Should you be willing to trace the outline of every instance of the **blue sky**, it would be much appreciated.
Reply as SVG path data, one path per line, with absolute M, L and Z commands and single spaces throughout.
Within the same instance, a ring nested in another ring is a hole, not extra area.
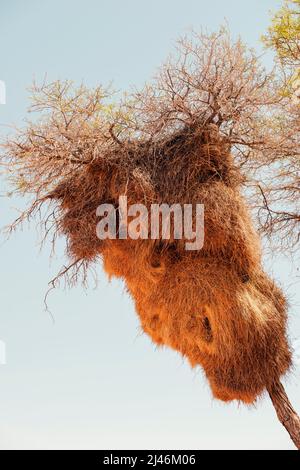
M 51 294 L 49 303 L 55 322 L 44 310 L 43 300 L 48 283 L 63 263 L 63 241 L 59 245 L 57 255 L 50 265 L 48 245 L 40 254 L 37 233 L 33 225 L 13 235 L 9 242 L 0 244 L 1 267 L 0 274 L 0 339 L 6 342 L 7 364 L 0 366 L 0 448 L 208 448 L 293 448 L 288 436 L 278 422 L 268 399 L 262 399 L 256 408 L 247 408 L 234 404 L 226 405 L 213 399 L 201 372 L 193 370 L 173 351 L 157 348 L 141 333 L 133 305 L 121 282 L 107 280 L 99 269 L 100 282 L 98 288 L 85 291 L 79 286 L 69 291 L 61 289 Z M 202 27 L 214 30 L 226 19 L 234 35 L 240 35 L 250 46 L 263 50 L 259 39 L 269 24 L 271 9 L 276 10 L 280 2 L 273 0 L 254 0 L 250 2 L 214 0 L 158 1 L 129 0 L 125 1 L 13 0 L 0 2 L 0 42 L 1 46 L 0 79 L 5 81 L 7 90 L 7 105 L 0 105 L 0 134 L 5 135 L 12 123 L 21 125 L 29 103 L 27 88 L 33 79 L 42 80 L 46 73 L 49 79 L 71 79 L 92 86 L 100 83 L 106 85 L 113 79 L 114 88 L 122 90 L 141 85 L 155 73 L 156 68 L 171 50 L 178 35 Z M 290 329 L 292 337 L 300 337 L 299 296 L 295 282 L 296 269 L 290 258 L 276 258 L 266 258 L 266 265 L 284 287 L 290 300 Z M 12 220 L 25 201 L 0 198 L 1 227 Z M 299 367 L 287 379 L 287 388 L 295 407 L 299 408 Z M 270 67 L 272 56 L 268 53 L 263 60 Z M 6 187 L 1 179 L 1 191 Z

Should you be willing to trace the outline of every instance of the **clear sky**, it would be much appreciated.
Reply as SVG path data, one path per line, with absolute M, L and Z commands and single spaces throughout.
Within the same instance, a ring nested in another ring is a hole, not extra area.
M 63 242 L 59 246 L 57 257 L 49 265 L 49 246 L 39 253 L 38 237 L 33 224 L 0 246 L 0 339 L 6 343 L 7 365 L 0 365 L 0 448 L 131 448 L 260 449 L 293 448 L 288 436 L 278 421 L 268 399 L 262 399 L 254 409 L 232 404 L 226 405 L 213 399 L 201 371 L 191 369 L 176 352 L 165 349 L 158 350 L 140 330 L 132 302 L 125 292 L 121 282 L 108 282 L 99 268 L 100 283 L 97 289 L 82 290 L 80 286 L 69 291 L 57 290 L 48 299 L 55 321 L 44 311 L 43 300 L 48 281 L 54 276 L 63 262 Z M 34 79 L 41 80 L 46 72 L 49 79 L 70 79 L 90 85 L 107 84 L 112 80 L 116 89 L 127 89 L 132 85 L 142 85 L 171 50 L 177 36 L 188 31 L 190 27 L 216 29 L 226 18 L 234 35 L 240 34 L 249 45 L 261 49 L 259 39 L 268 26 L 270 9 L 277 9 L 280 2 L 273 0 L 184 0 L 109 0 L 43 0 L 1 0 L 0 5 L 0 79 L 6 81 L 7 105 L 0 105 L 0 135 L 6 135 L 9 123 L 21 124 L 29 103 L 26 89 Z M 268 268 L 284 286 L 291 303 L 290 338 L 300 337 L 299 304 L 300 298 L 291 259 L 266 259 Z M 0 198 L 1 227 L 12 220 L 24 201 Z M 300 386 L 299 367 L 287 379 L 287 390 L 295 406 L 300 411 Z M 272 58 L 268 56 L 264 60 L 268 66 Z M 1 191 L 5 188 L 1 179 Z

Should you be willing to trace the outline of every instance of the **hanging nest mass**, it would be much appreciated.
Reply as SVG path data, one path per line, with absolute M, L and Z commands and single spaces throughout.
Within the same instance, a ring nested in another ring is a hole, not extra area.
M 253 53 L 247 50 L 240 41 L 232 42 L 227 31 L 222 30 L 215 35 L 195 34 L 179 41 L 178 54 L 166 62 L 152 83 L 126 96 L 120 105 L 108 100 L 110 93 L 100 88 L 89 90 L 82 86 L 75 90 L 70 82 L 57 82 L 33 87 L 33 110 L 40 111 L 40 119 L 18 132 L 5 143 L 2 160 L 17 191 L 32 197 L 32 203 L 16 223 L 40 213 L 47 234 L 54 227 L 54 241 L 58 233 L 66 237 L 70 266 L 59 273 L 72 281 L 93 263 L 101 260 L 108 275 L 122 278 L 134 302 L 143 329 L 156 344 L 170 346 L 187 358 L 192 367 L 200 365 L 204 370 L 214 396 L 223 401 L 238 400 L 250 405 L 267 389 L 280 419 L 296 444 L 300 448 L 300 420 L 291 407 L 279 380 L 291 367 L 291 354 L 286 336 L 287 308 L 284 294 L 262 269 L 259 238 L 253 226 L 241 189 L 247 182 L 243 167 L 254 152 L 278 147 L 283 141 L 265 125 L 264 110 L 278 109 L 280 99 L 274 90 L 272 77 L 265 74 Z M 96 211 L 99 204 L 111 204 L 118 209 L 120 195 L 126 195 L 128 204 L 143 204 L 150 210 L 151 204 L 204 204 L 204 244 L 201 250 L 186 250 L 185 239 L 141 237 L 136 239 L 99 239 L 95 230 L 99 220 Z

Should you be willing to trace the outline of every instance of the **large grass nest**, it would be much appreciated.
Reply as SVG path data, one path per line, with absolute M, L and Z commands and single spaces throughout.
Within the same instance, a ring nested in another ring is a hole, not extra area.
M 121 277 L 134 301 L 143 329 L 156 344 L 169 346 L 180 352 L 194 366 L 202 365 L 215 397 L 225 401 L 240 400 L 250 404 L 290 368 L 291 356 L 286 336 L 287 306 L 283 293 L 262 269 L 260 243 L 241 192 L 241 186 L 247 180 L 241 169 L 251 154 L 271 132 L 262 125 L 261 109 L 267 102 L 269 106 L 277 106 L 272 77 L 265 74 L 252 52 L 247 51 L 240 41 L 232 42 L 227 31 L 212 35 L 197 35 L 179 41 L 179 54 L 164 65 L 153 82 L 140 91 L 134 91 L 119 105 L 106 103 L 109 93 L 101 88 L 90 91 L 83 86 L 74 91 L 70 82 L 57 82 L 34 87 L 33 108 L 41 113 L 38 121 L 31 123 L 5 144 L 4 160 L 19 192 L 31 195 L 32 203 L 18 221 L 41 211 L 46 233 L 54 226 L 55 236 L 62 233 L 66 238 L 73 280 L 80 267 L 86 268 L 92 263 L 101 259 L 107 275 Z M 202 203 L 205 211 L 205 235 L 203 249 L 196 251 L 187 251 L 183 240 L 129 240 L 100 240 L 96 234 L 96 208 L 102 203 L 112 203 L 117 208 L 119 195 L 126 195 L 129 203 L 142 203 L 149 207 L 151 203 Z M 47 215 L 41 205 L 49 205 Z

